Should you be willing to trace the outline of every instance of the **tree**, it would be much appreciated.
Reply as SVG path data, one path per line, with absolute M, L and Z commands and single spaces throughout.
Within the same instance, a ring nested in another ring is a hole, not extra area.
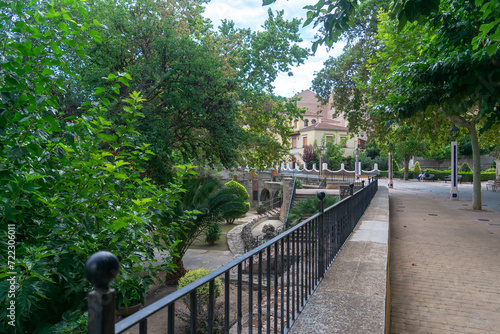
M 123 108 L 116 111 L 122 120 L 121 124 L 112 123 L 103 116 L 105 108 L 98 98 L 82 105 L 79 114 L 65 118 L 58 103 L 58 94 L 63 93 L 64 78 L 76 78 L 71 66 L 71 58 L 82 46 L 81 42 L 95 34 L 88 21 L 77 22 L 73 18 L 86 11 L 79 1 L 67 1 L 56 6 L 48 2 L 34 3 L 20 1 L 13 3 L 0 2 L 1 49 L 0 55 L 0 220 L 2 228 L 9 226 L 15 233 L 15 262 L 5 248 L 0 255 L 0 260 L 7 265 L 0 269 L 0 277 L 14 276 L 15 285 L 4 279 L 0 283 L 0 303 L 10 306 L 14 301 L 17 311 L 14 326 L 16 332 L 68 332 L 73 333 L 86 331 L 78 325 L 85 323 L 86 295 L 93 289 L 83 273 L 85 260 L 96 251 L 105 249 L 117 255 L 122 265 L 117 282 L 132 276 L 132 282 L 145 293 L 158 269 L 154 255 L 155 248 L 168 252 L 168 245 L 162 245 L 157 236 L 150 233 L 157 228 L 158 211 L 169 211 L 168 203 L 174 203 L 180 190 L 173 184 L 159 188 L 146 177 L 142 162 L 147 161 L 152 152 L 138 137 L 134 127 L 136 120 L 142 117 L 140 94 L 133 92 L 120 102 Z M 0 312 L 2 328 L 9 328 L 7 309 L 3 308 Z M 7 228 L 1 229 L 2 239 L 8 240 Z M 15 288 L 15 299 L 11 297 L 11 288 Z M 144 277 L 135 276 L 136 271 L 142 272 Z M 164 258 L 165 267 L 171 260 Z
M 318 163 L 319 159 L 315 149 L 314 150 L 314 145 L 310 144 L 311 145 L 306 145 L 303 149 L 303 153 L 301 154 L 301 158 L 304 162 L 306 168 L 310 169 L 314 166 L 312 165 Z
M 500 88 L 490 84 L 494 77 L 500 75 L 500 67 L 496 65 L 500 52 L 491 57 L 485 52 L 479 54 L 472 51 L 470 44 L 471 39 L 477 35 L 477 8 L 470 4 L 465 4 L 450 0 L 444 3 L 439 13 L 432 14 L 427 25 L 423 28 L 415 24 L 409 25 L 402 30 L 404 34 L 418 31 L 430 41 L 428 47 L 413 61 L 403 58 L 394 66 L 390 77 L 394 88 L 386 97 L 385 105 L 392 109 L 398 117 L 408 117 L 424 110 L 433 114 L 446 117 L 450 121 L 468 130 L 473 149 L 474 165 L 479 166 L 480 152 L 478 136 L 478 128 L 487 131 L 494 124 L 498 122 L 498 107 L 500 100 Z M 474 168 L 474 184 L 473 209 L 481 209 L 480 176 L 480 168 Z M 388 52 L 384 48 L 381 53 Z
M 340 143 L 335 144 L 335 135 L 330 142 L 326 142 L 326 136 L 327 135 L 323 136 L 321 146 L 324 151 L 322 158 L 322 161 L 328 163 L 328 168 L 332 170 L 339 169 L 341 164 L 344 159 L 344 154 L 345 150 L 343 146 L 347 138 L 342 139 Z M 315 147 L 315 152 L 319 153 L 318 147 Z
M 229 212 L 225 213 L 223 218 L 225 219 L 227 224 L 233 224 L 236 219 L 241 217 L 245 215 L 250 208 L 250 203 L 247 202 L 249 196 L 248 192 L 245 187 L 236 181 L 232 180 L 225 184 L 225 187 L 230 189 L 237 195 L 239 199 L 245 203 L 246 209 L 245 213 L 237 212 Z
M 191 176 L 189 177 L 184 177 L 182 186 L 185 191 L 177 205 L 173 209 L 173 211 L 167 212 L 161 217 L 161 226 L 172 233 L 164 233 L 161 237 L 167 244 L 172 245 L 172 250 L 171 254 L 173 262 L 175 266 L 172 273 L 167 276 L 167 282 L 176 284 L 178 279 L 184 275 L 186 271 L 183 264 L 182 259 L 188 249 L 192 243 L 198 236 L 206 231 L 212 224 L 224 221 L 225 217 L 244 215 L 248 210 L 247 202 L 241 199 L 233 189 L 227 187 L 223 187 L 218 180 L 212 178 L 204 179 Z
M 298 32 L 299 20 L 285 21 L 281 12 L 276 14 L 270 12 L 261 32 L 253 32 L 248 29 L 237 29 L 229 22 L 224 22 L 218 34 L 213 32 L 210 25 L 201 15 L 202 10 L 201 1 L 188 2 L 141 0 L 131 5 L 126 1 L 111 2 L 96 0 L 91 5 L 91 16 L 96 18 L 106 27 L 98 28 L 103 37 L 86 48 L 87 57 L 79 71 L 90 90 L 111 72 L 125 70 L 133 77 L 129 87 L 123 85 L 107 87 L 125 95 L 129 89 L 141 90 L 145 98 L 144 111 L 146 117 L 138 129 L 152 146 L 159 159 L 171 165 L 178 163 L 193 163 L 197 165 L 220 165 L 231 168 L 236 165 L 263 166 L 280 160 L 289 150 L 288 138 L 291 131 L 289 120 L 300 117 L 302 112 L 292 100 L 286 104 L 284 99 L 272 96 L 272 83 L 280 71 L 288 71 L 292 65 L 302 63 L 307 56 L 307 50 L 299 47 L 296 43 L 301 41 Z

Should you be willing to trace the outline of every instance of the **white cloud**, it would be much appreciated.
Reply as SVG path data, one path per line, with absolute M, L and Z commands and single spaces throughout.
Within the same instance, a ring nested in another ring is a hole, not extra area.
M 232 20 L 237 28 L 250 28 L 253 30 L 261 30 L 261 27 L 267 18 L 267 12 L 270 7 L 273 11 L 284 10 L 284 19 L 291 20 L 294 18 L 302 18 L 303 23 L 306 16 L 306 10 L 302 8 L 307 5 L 315 4 L 312 0 L 301 0 L 287 1 L 279 0 L 274 4 L 263 8 L 261 0 L 213 0 L 206 5 L 204 16 L 211 20 L 215 28 L 219 26 L 222 19 Z M 303 65 L 292 68 L 293 77 L 289 77 L 287 73 L 280 74 L 275 82 L 275 93 L 282 96 L 289 97 L 306 89 L 310 88 L 315 73 L 321 70 L 323 66 L 323 62 L 330 56 L 339 56 L 343 47 L 343 43 L 338 43 L 328 52 L 324 46 L 320 46 L 317 51 L 315 56 L 310 57 Z M 300 29 L 301 36 L 304 40 L 300 46 L 311 49 L 315 32 L 311 26 Z

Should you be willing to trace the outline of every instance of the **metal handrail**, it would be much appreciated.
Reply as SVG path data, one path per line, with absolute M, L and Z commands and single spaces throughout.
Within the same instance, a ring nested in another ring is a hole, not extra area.
M 378 183 L 376 179 L 366 187 L 359 190 L 347 198 L 318 213 L 211 273 L 163 298 L 114 325 L 114 331 L 92 331 L 96 321 L 114 321 L 114 314 L 102 314 L 101 308 L 89 309 L 89 334 L 119 334 L 139 323 L 140 334 L 147 333 L 147 318 L 167 307 L 168 315 L 167 333 L 173 333 L 175 328 L 176 301 L 189 298 L 190 321 L 190 333 L 197 333 L 197 312 L 200 308 L 197 298 L 197 288 L 209 284 L 209 298 L 206 305 L 208 317 L 206 321 L 207 328 L 205 332 L 214 333 L 215 279 L 222 276 L 225 284 L 224 318 L 223 322 L 224 332 L 228 333 L 231 328 L 229 300 L 230 292 L 231 273 L 236 271 L 237 281 L 237 312 L 234 322 L 237 332 L 241 334 L 243 322 L 242 288 L 244 283 L 248 290 L 245 294 L 248 299 L 248 328 L 252 328 L 255 319 L 259 334 L 265 320 L 267 329 L 274 327 L 274 332 L 287 332 L 290 328 L 333 262 L 338 252 L 353 230 L 378 189 Z M 244 265 L 248 270 L 248 283 L 242 280 Z M 111 290 L 97 289 L 91 293 L 115 293 Z M 261 306 L 266 298 L 267 311 L 264 313 Z M 274 321 L 270 321 L 271 307 L 274 307 Z M 254 293 L 257 300 L 253 301 Z
M 265 210 L 268 211 L 280 206 L 281 204 L 282 199 L 281 197 L 277 197 L 279 198 L 275 198 L 264 202 L 259 206 L 265 207 Z
M 285 221 L 285 227 L 287 230 L 290 226 L 289 218 L 289 214 L 293 206 L 295 200 L 296 190 L 296 180 L 297 180 L 294 176 L 293 181 L 294 179 L 292 190 L 289 204 Z

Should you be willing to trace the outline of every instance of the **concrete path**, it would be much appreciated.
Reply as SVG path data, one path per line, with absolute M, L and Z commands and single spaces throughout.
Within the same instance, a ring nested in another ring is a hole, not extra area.
M 442 333 L 500 333 L 500 192 L 495 193 L 483 191 L 483 202 L 485 211 L 471 212 L 472 185 L 459 185 L 460 201 L 449 201 L 449 184 L 433 182 L 396 182 L 390 191 L 390 283 L 392 299 L 390 332 L 395 334 Z

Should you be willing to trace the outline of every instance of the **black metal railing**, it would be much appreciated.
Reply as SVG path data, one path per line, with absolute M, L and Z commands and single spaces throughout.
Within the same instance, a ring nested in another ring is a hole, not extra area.
M 285 228 L 288 229 L 290 225 L 289 216 L 291 210 L 292 210 L 295 199 L 296 193 L 297 178 L 293 178 L 293 183 L 292 190 L 290 198 L 290 201 L 288 205 L 288 209 L 286 213 L 285 224 Z
M 260 207 L 263 207 L 265 210 L 265 212 L 272 210 L 276 208 L 281 207 L 282 202 L 282 198 L 280 197 L 278 197 L 261 203 Z
M 249 252 L 196 281 L 172 293 L 119 322 L 114 325 L 114 331 L 110 330 L 109 322 L 114 320 L 114 314 L 104 314 L 114 308 L 103 308 L 97 304 L 104 298 L 94 298 L 89 301 L 89 334 L 147 333 L 149 319 L 157 326 L 161 326 L 161 332 L 172 333 L 183 333 L 187 330 L 191 333 L 243 333 L 287 333 L 313 293 L 344 243 L 350 235 L 378 189 L 378 183 L 375 179 L 367 186 L 325 210 L 322 209 L 324 193 L 317 194 L 320 199 L 320 212 Z M 107 277 L 106 282 L 116 276 L 116 271 L 112 275 L 104 269 L 99 273 L 100 268 L 89 277 L 90 282 L 98 282 L 101 275 Z M 106 283 L 97 288 L 90 294 L 113 294 Z M 208 296 L 197 293 L 197 288 L 208 284 Z M 180 313 L 188 314 L 189 321 L 183 323 L 180 319 Z M 219 279 L 221 283 L 221 296 L 217 298 Z M 110 268 L 116 268 L 116 263 L 112 261 Z M 93 266 L 101 268 L 99 264 Z

